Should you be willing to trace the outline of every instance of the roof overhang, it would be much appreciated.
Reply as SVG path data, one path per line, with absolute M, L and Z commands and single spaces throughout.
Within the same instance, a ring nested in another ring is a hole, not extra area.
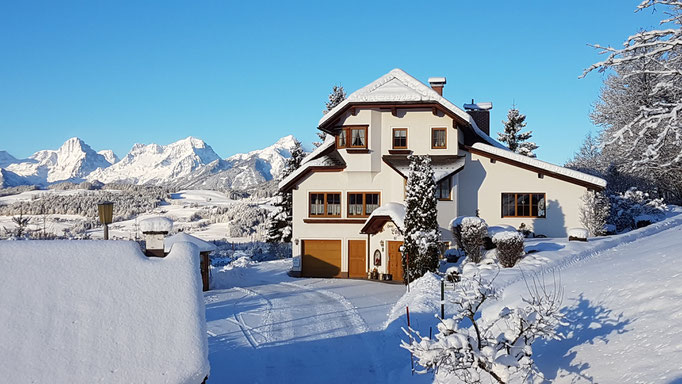
M 365 223 L 363 227 L 360 232 L 362 234 L 369 234 L 373 235 L 381 231 L 384 225 L 388 222 L 393 222 L 392 218 L 387 215 L 376 215 L 378 216 L 373 216 L 368 219 Z
M 453 155 L 431 155 L 431 164 L 434 171 L 434 178 L 436 182 L 438 182 L 462 170 L 466 161 L 464 157 Z M 385 155 L 381 158 L 388 166 L 394 170 L 404 178 L 408 177 L 410 161 L 406 155 Z
M 354 116 L 360 109 L 378 109 L 389 110 L 393 115 L 397 115 L 398 109 L 417 109 L 430 110 L 434 115 L 443 114 L 453 119 L 453 127 L 461 126 L 464 127 L 469 127 L 472 125 L 466 120 L 440 103 L 435 101 L 417 102 L 413 101 L 403 102 L 381 102 L 349 101 L 345 106 L 331 113 L 334 113 L 317 128 L 327 133 L 334 134 L 337 128 L 338 123 L 342 116 L 347 112 Z
M 511 152 L 506 156 L 496 153 L 491 153 L 499 150 L 495 148 L 487 150 L 483 150 L 466 145 L 465 150 L 473 154 L 479 155 L 497 161 L 535 172 L 542 175 L 551 177 L 597 191 L 604 190 L 606 186 L 606 182 L 602 179 L 576 171 L 571 170 L 548 163 L 535 159 L 529 158 L 524 161 L 517 160 L 509 157 L 523 156 Z M 566 172 L 557 172 L 557 170 Z

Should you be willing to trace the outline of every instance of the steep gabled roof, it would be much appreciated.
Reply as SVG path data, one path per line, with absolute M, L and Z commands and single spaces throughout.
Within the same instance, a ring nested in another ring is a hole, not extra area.
M 608 183 L 604 179 L 577 171 L 552 164 L 513 152 L 507 149 L 503 149 L 480 143 L 474 143 L 469 149 L 469 151 L 488 157 L 494 158 L 513 165 L 525 167 L 546 175 L 598 190 L 604 189 Z
M 322 117 L 318 126 L 320 130 L 327 130 L 326 126 L 332 123 L 349 108 L 354 105 L 377 104 L 437 104 L 444 108 L 451 116 L 472 130 L 474 134 L 484 141 L 496 147 L 502 146 L 479 129 L 473 119 L 469 114 L 446 99 L 431 88 L 400 69 L 396 68 L 364 87 L 354 92 L 346 99 Z
M 317 148 L 303 159 L 299 168 L 294 171 L 280 182 L 278 186 L 280 190 L 288 190 L 294 186 L 297 182 L 309 172 L 316 170 L 334 169 L 345 168 L 346 163 L 335 148 L 335 136 L 327 135 L 324 142 Z

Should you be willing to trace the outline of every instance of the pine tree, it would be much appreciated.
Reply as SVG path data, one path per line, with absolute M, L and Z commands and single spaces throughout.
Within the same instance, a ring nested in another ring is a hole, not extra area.
M 586 136 L 578 151 L 574 154 L 573 158 L 566 163 L 565 167 L 593 175 L 601 177 L 605 171 L 602 159 L 602 155 L 599 142 L 590 132 Z
M 526 126 L 526 116 L 520 113 L 514 105 L 508 112 L 507 121 L 503 121 L 504 132 L 498 132 L 498 140 L 507 144 L 508 148 L 512 151 L 529 157 L 535 157 L 537 156 L 532 152 L 539 147 L 533 142 L 528 141 L 532 136 L 532 130 L 524 133 L 519 132 Z
M 326 108 L 323 112 L 323 114 L 326 114 L 346 99 L 346 93 L 343 87 L 334 85 L 332 91 L 328 97 L 329 100 L 326 103 Z M 325 139 L 327 134 L 324 132 L 317 132 L 318 137 L 320 138 L 320 142 L 315 142 L 313 143 L 315 147 L 319 147 L 323 143 Z
M 283 242 L 287 243 L 291 241 L 292 231 L 292 195 L 291 191 L 286 192 L 278 191 L 274 199 L 275 208 L 271 213 L 268 219 L 267 226 L 267 236 L 266 241 L 270 243 Z M 295 139 L 294 146 L 291 150 L 291 157 L 287 159 L 285 166 L 282 172 L 281 179 L 285 178 L 300 167 L 302 161 L 305 155 L 300 142 Z
M 410 165 L 406 189 L 406 208 L 404 241 L 403 264 L 405 282 L 412 281 L 427 272 L 437 270 L 439 262 L 439 253 L 440 233 L 437 218 L 437 201 L 435 195 L 435 187 L 434 174 L 429 156 L 421 155 L 409 155 Z M 407 261 L 407 255 L 409 255 L 409 267 Z

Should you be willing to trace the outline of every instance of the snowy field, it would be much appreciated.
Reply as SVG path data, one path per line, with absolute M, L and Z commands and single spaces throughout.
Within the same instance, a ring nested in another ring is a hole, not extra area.
M 295 279 L 285 275 L 291 266 L 289 260 L 251 264 L 243 258 L 235 265 L 213 273 L 219 288 L 205 294 L 212 380 L 242 382 L 433 382 L 433 375 L 411 375 L 409 353 L 399 347 L 400 339 L 406 339 L 400 328 L 406 326 L 405 306 L 410 305 L 412 326 L 425 334 L 438 323 L 434 316 L 439 307 L 439 287 L 436 280 L 423 279 L 414 283 L 409 295 L 403 285 L 347 279 Z M 682 360 L 682 290 L 676 282 L 682 275 L 682 211 L 678 208 L 662 222 L 621 235 L 592 239 L 586 243 L 554 239 L 529 240 L 525 247 L 529 254 L 514 268 L 502 270 L 494 282 L 503 292 L 502 300 L 487 305 L 484 311 L 498 311 L 504 305 L 513 305 L 528 293 L 522 275 L 552 271 L 560 277 L 565 291 L 563 305 L 568 325 L 560 329 L 565 340 L 534 344 L 536 364 L 550 381 L 562 383 L 681 382 L 682 368 L 676 362 Z M 499 272 L 494 267 L 482 265 L 490 277 Z M 453 309 L 446 304 L 446 317 Z
M 139 221 L 151 217 L 160 216 L 169 218 L 174 221 L 174 230 L 182 230 L 206 241 L 223 239 L 233 242 L 245 242 L 259 240 L 255 236 L 241 237 L 230 237 L 229 223 L 223 222 L 212 223 L 207 219 L 198 219 L 193 216 L 202 210 L 216 208 L 225 208 L 241 203 L 255 203 L 266 209 L 271 209 L 267 199 L 254 199 L 232 200 L 223 193 L 218 191 L 204 190 L 186 190 L 171 194 L 165 203 L 150 211 L 140 215 L 133 219 L 115 222 L 109 226 L 109 234 L 111 239 L 135 240 L 142 237 L 138 227 Z M 35 231 L 44 231 L 58 235 L 63 235 L 65 229 L 71 230 L 89 221 L 87 217 L 76 215 L 56 214 L 54 215 L 24 215 L 31 219 L 27 229 Z M 81 190 L 38 190 L 24 192 L 14 195 L 0 197 L 0 206 L 22 201 L 26 202 L 37 200 L 46 195 L 76 196 L 81 193 L 95 193 L 99 191 Z M 8 232 L 16 228 L 11 216 L 0 215 L 0 229 L 4 227 Z M 99 223 L 97 227 L 84 231 L 93 239 L 102 239 L 103 231 Z M 116 190 L 107 190 L 107 192 L 121 192 Z

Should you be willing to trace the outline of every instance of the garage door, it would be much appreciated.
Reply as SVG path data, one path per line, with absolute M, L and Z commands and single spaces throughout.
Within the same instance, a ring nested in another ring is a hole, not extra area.
M 302 276 L 309 277 L 339 277 L 341 274 L 341 257 L 342 253 L 341 248 L 341 240 L 303 240 L 302 272 Z

